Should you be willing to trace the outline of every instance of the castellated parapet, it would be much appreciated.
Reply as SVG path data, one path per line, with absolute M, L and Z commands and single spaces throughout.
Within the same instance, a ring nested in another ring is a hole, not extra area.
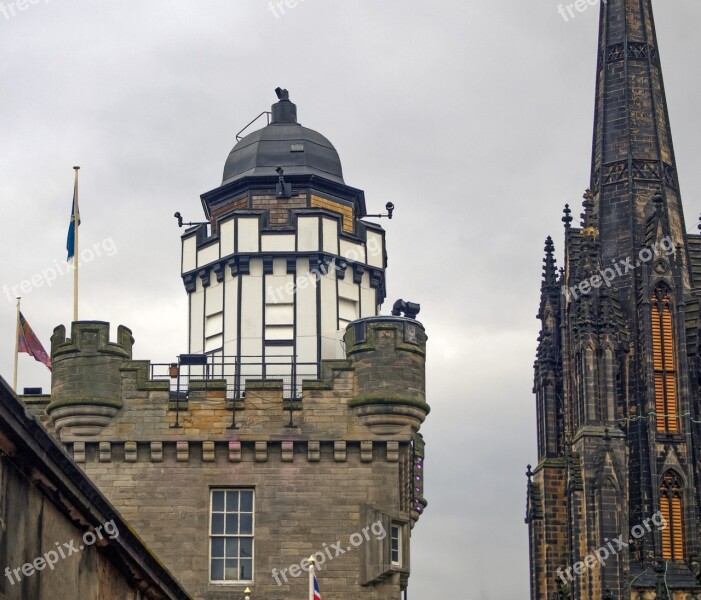
M 421 323 L 410 319 L 395 317 L 372 317 L 356 321 L 347 328 L 344 338 L 347 356 L 351 359 L 355 375 L 355 394 L 349 405 L 353 408 L 361 423 L 377 434 L 393 434 L 399 432 L 408 425 L 416 432 L 430 410 L 425 398 L 425 360 L 427 336 Z
M 122 406 L 122 395 L 120 373 L 123 361 L 131 359 L 133 340 L 130 329 L 119 326 L 117 343 L 109 342 L 109 323 L 97 321 L 80 321 L 72 323 L 71 338 L 66 339 L 66 331 L 63 325 L 56 327 L 51 339 L 51 350 L 53 365 L 51 402 L 46 409 L 57 431 L 69 426 L 73 435 L 95 435 L 112 420 Z
M 254 597 L 279 600 L 306 595 L 306 577 L 289 577 L 279 584 L 271 575 L 341 540 L 345 551 L 322 566 L 321 577 L 326 598 L 397 600 L 407 585 L 410 571 L 409 537 L 426 504 L 423 495 L 423 441 L 417 432 L 430 409 L 425 400 L 424 367 L 427 335 L 419 321 L 396 317 L 374 317 L 350 323 L 345 336 L 346 359 L 321 362 L 319 379 L 303 381 L 301 399 L 289 400 L 281 379 L 247 380 L 244 397 L 235 400 L 228 396 L 226 380 L 194 379 L 181 383 L 181 394 L 173 393 L 169 379 L 150 379 L 151 363 L 132 359 L 132 331 L 120 326 L 116 343 L 109 342 L 109 324 L 101 322 L 76 322 L 67 340 L 64 327 L 57 327 L 52 338 L 53 375 L 51 399 L 31 403 L 32 412 L 50 414 L 49 429 L 195 599 L 205 600 L 241 596 L 244 588 L 251 587 Z M 255 494 L 255 557 L 253 582 L 220 584 L 210 581 L 210 514 L 212 489 L 253 489 Z M 346 545 L 353 535 L 379 521 L 387 532 L 392 527 L 401 528 L 401 562 L 393 565 L 389 535 L 381 540 L 373 538 L 347 551 Z

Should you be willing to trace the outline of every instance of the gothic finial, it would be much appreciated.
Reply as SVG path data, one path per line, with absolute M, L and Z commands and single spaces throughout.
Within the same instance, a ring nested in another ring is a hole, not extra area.
M 598 232 L 596 217 L 594 213 L 594 196 L 590 189 L 587 189 L 583 195 L 584 200 L 583 205 L 584 211 L 581 215 L 582 221 L 583 234 L 592 236 L 596 236 Z
M 611 437 L 609 433 L 609 428 L 605 426 L 605 430 L 603 439 L 606 445 L 609 446 L 612 438 Z
M 565 204 L 565 207 L 563 211 L 564 215 L 561 220 L 565 223 L 565 229 L 568 230 L 573 219 L 571 215 L 571 210 L 569 206 L 569 204 Z M 701 225 L 699 227 L 701 230 Z M 701 217 L 700 215 L 700 219 L 701 221 Z
M 529 463 L 527 466 L 527 470 L 526 475 L 530 483 L 533 476 L 533 473 L 531 469 L 531 465 Z
M 551 236 L 547 236 L 544 247 L 545 255 L 543 259 L 543 284 L 541 290 L 542 291 L 557 285 L 557 273 L 556 260 L 554 256 L 554 245 Z
M 700 232 L 701 232 L 701 213 L 699 216 L 699 222 L 698 226 L 697 226 Z

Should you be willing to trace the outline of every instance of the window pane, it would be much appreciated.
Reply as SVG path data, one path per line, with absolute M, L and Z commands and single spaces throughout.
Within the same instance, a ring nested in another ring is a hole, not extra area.
M 212 494 L 212 510 L 218 512 L 224 512 L 224 491 L 214 491 Z
M 252 514 L 243 513 L 240 517 L 240 534 L 252 534 Z
M 216 581 L 220 581 L 224 579 L 224 561 L 222 560 L 213 559 L 211 562 L 211 579 Z
M 226 580 L 239 580 L 238 573 L 238 561 L 236 560 L 227 559 L 225 562 L 225 576 Z
M 241 498 L 241 506 L 240 510 L 243 512 L 252 512 L 253 508 L 253 492 L 244 490 L 240 492 Z
M 224 534 L 224 514 L 218 513 L 213 513 L 212 516 L 212 529 L 211 533 L 216 534 Z
M 240 563 L 240 579 L 245 580 L 252 580 L 252 560 L 248 559 L 248 560 L 244 559 L 239 561 Z
M 253 508 L 254 494 L 253 490 L 219 489 L 211 491 L 210 524 L 210 580 L 214 582 L 237 581 L 253 581 L 253 557 L 254 549 L 253 528 Z
M 238 533 L 238 523 L 237 514 L 226 514 L 226 533 L 229 535 Z
M 234 512 L 238 511 L 239 503 L 239 492 L 234 490 L 235 491 L 226 491 L 226 508 L 227 512 Z
M 252 538 L 240 538 L 240 557 L 252 557 L 252 548 L 253 542 Z

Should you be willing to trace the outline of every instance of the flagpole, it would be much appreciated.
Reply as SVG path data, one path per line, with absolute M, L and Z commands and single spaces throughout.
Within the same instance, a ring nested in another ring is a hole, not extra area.
M 315 561 L 313 555 L 308 559 L 310 564 L 309 575 L 309 600 L 314 600 L 314 565 Z
M 18 359 L 19 351 L 19 344 L 20 322 L 20 302 L 21 298 L 19 296 L 17 299 L 16 324 L 15 347 L 14 365 L 13 380 L 13 390 L 16 394 L 17 390 Z
M 75 175 L 74 190 L 74 212 L 73 219 L 74 241 L 73 270 L 74 280 L 74 294 L 73 317 L 73 321 L 78 321 L 78 300 L 79 278 L 79 228 L 80 218 L 78 192 L 78 178 L 79 166 L 74 166 Z

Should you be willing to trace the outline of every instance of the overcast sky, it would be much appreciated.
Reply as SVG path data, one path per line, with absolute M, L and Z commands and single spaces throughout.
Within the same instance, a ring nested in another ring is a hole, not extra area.
M 379 212 L 389 200 L 397 206 L 393 221 L 385 221 L 389 258 L 387 315 L 397 297 L 419 302 L 429 338 L 428 399 L 433 409 L 422 431 L 427 441 L 426 512 L 413 532 L 410 599 L 527 600 L 528 560 L 524 468 L 537 459 L 532 372 L 538 327 L 537 312 L 544 237 L 552 233 L 561 265 L 563 204 L 569 202 L 578 217 L 589 176 L 598 12 L 594 6 L 565 23 L 555 0 L 441 1 L 304 0 L 276 17 L 264 0 L 118 0 L 43 0 L 22 10 L 0 12 L 0 199 L 3 219 L 0 312 L 0 373 L 11 382 L 14 345 L 15 303 L 11 287 L 64 261 L 74 164 L 81 165 L 81 248 L 100 247 L 102 255 L 82 266 L 81 319 L 99 319 L 133 328 L 136 358 L 167 362 L 186 349 L 186 294 L 179 275 L 180 233 L 172 214 L 178 209 L 188 221 L 202 218 L 199 195 L 219 186 L 225 160 L 240 128 L 275 101 L 274 87 L 286 87 L 298 108 L 300 122 L 326 135 L 339 151 L 347 184 L 365 190 L 369 212 Z M 699 0 L 655 1 L 658 33 L 688 230 L 694 230 L 701 207 L 701 123 L 696 41 L 701 17 Z M 34 287 L 23 295 L 23 312 L 47 349 L 53 328 L 72 319 L 72 277 L 60 275 L 51 287 Z M 20 357 L 19 386 L 51 386 L 47 370 L 24 354 Z

